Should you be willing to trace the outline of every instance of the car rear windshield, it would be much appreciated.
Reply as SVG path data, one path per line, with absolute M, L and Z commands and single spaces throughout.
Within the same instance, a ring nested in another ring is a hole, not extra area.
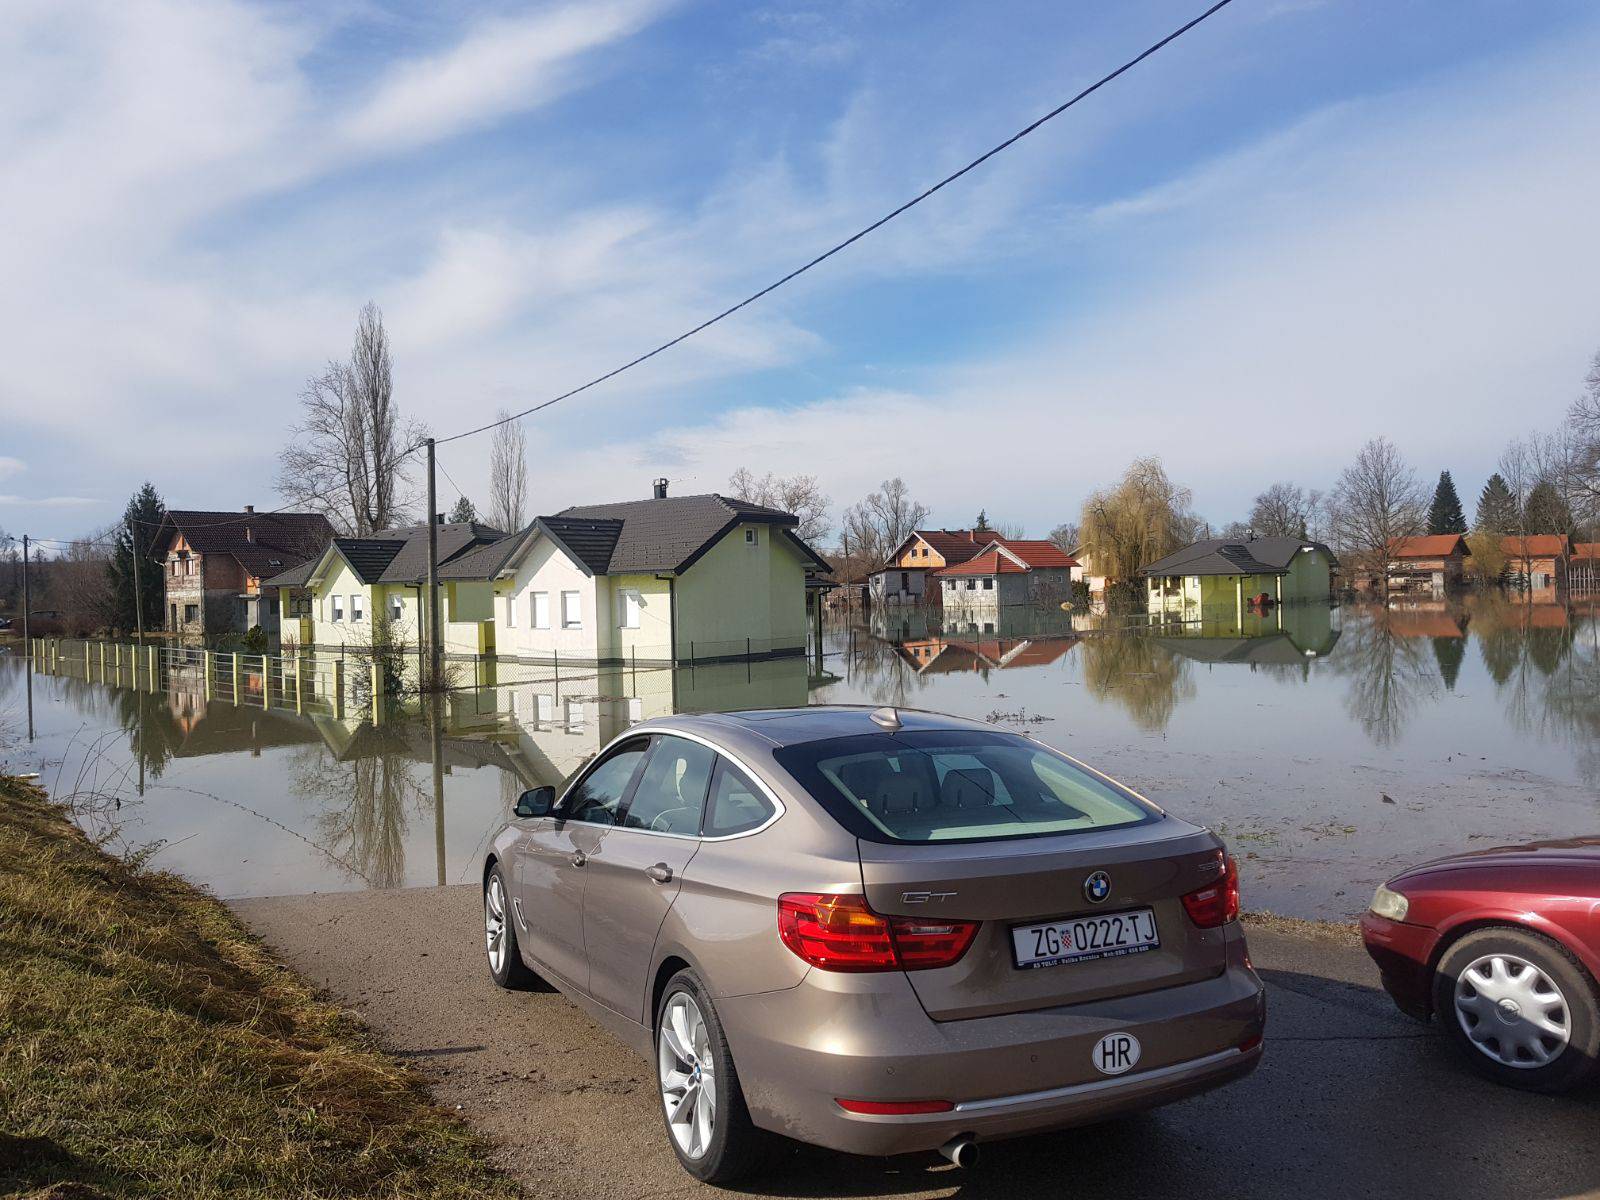
M 1142 824 L 1159 818 L 1159 812 L 1123 789 L 1079 767 L 1061 755 L 1023 737 L 1003 733 L 918 731 L 834 739 L 781 748 L 776 759 L 854 835 L 877 842 L 975 841 L 1056 835 Z

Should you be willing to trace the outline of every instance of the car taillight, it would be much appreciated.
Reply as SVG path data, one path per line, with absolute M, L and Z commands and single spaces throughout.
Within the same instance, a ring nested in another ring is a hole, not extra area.
M 847 1112 L 863 1115 L 918 1115 L 951 1112 L 955 1107 L 953 1102 L 945 1100 L 933 1100 L 886 1102 L 843 1099 L 836 1099 L 835 1103 Z
M 860 895 L 785 893 L 778 900 L 778 929 L 783 944 L 804 961 L 821 969 L 842 972 L 931 969 L 948 966 L 960 960 L 973 941 L 979 923 L 974 922 L 886 916 L 873 912 Z
M 1231 856 L 1225 856 L 1223 875 L 1215 883 L 1184 895 L 1181 900 L 1193 923 L 1202 928 L 1218 927 L 1237 918 L 1240 910 L 1240 898 L 1239 881 L 1236 863 Z

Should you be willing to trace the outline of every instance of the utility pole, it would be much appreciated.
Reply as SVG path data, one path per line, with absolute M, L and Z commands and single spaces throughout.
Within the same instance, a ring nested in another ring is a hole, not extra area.
M 428 588 L 429 669 L 432 678 L 425 682 L 426 686 L 439 687 L 442 681 L 441 625 L 439 611 L 438 564 L 436 495 L 435 440 L 431 436 L 426 440 L 427 454 Z
M 144 643 L 144 631 L 142 607 L 142 590 L 139 566 L 140 554 L 137 532 L 137 523 L 131 516 L 127 521 L 131 544 L 133 568 L 134 597 L 136 621 L 136 639 L 141 650 Z M 136 652 L 134 662 L 134 686 L 137 687 L 138 656 Z
M 29 615 L 31 606 L 29 583 L 29 554 L 30 540 L 29 535 L 24 534 L 22 540 L 22 594 L 24 646 L 32 653 Z M 33 663 L 31 658 L 25 673 L 26 684 L 28 740 L 32 741 L 34 737 L 32 690 Z

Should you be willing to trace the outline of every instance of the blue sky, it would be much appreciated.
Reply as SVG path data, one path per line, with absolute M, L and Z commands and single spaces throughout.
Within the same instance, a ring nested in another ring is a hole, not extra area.
M 1198 2 L 702 4 L 623 0 L 571 5 L 24 3 L 0 31 L 0 310 L 8 368 L 0 374 L 0 529 L 59 538 L 107 523 L 147 476 L 174 507 L 276 506 L 275 465 L 304 378 L 347 349 L 357 309 L 370 298 L 386 311 L 401 404 L 442 435 L 565 390 L 719 310 L 905 199 L 1199 11 Z M 1600 343 L 1593 197 L 1600 193 L 1600 92 L 1592 86 L 1600 12 L 1589 3 L 1238 1 L 1193 33 L 892 226 L 695 342 L 529 422 L 535 508 L 642 495 L 657 474 L 681 492 L 720 489 L 734 468 L 815 473 L 840 508 L 895 473 L 950 527 L 980 509 L 1042 535 L 1137 454 L 1157 453 L 1216 524 L 1243 515 L 1254 492 L 1278 478 L 1325 488 L 1366 438 L 1388 434 L 1424 477 L 1450 467 L 1469 503 L 1507 438 L 1557 422 Z M 482 504 L 487 437 L 443 448 L 449 476 Z

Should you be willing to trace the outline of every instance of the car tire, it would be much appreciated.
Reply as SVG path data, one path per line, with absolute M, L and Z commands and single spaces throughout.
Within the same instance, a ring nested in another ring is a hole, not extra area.
M 1434 1006 L 1447 1037 L 1477 1072 L 1496 1082 L 1521 1089 L 1550 1093 L 1569 1090 L 1593 1075 L 1600 1060 L 1600 994 L 1582 964 L 1559 944 L 1541 935 L 1510 927 L 1490 927 L 1470 932 L 1448 947 L 1434 970 Z
M 726 1186 L 747 1177 L 762 1165 L 771 1137 L 752 1123 L 723 1027 L 703 983 L 691 969 L 676 973 L 667 983 L 658 1002 L 654 1025 L 655 1058 L 662 1114 L 669 1142 L 684 1169 L 699 1181 Z M 700 1095 L 688 1096 L 685 1084 L 697 1080 L 702 1090 L 709 1077 L 713 1113 L 707 1138 L 703 1129 L 695 1126 L 692 1115 L 688 1122 L 673 1122 L 674 1109 L 687 1101 L 697 1106 Z M 685 1037 L 684 1012 L 698 1014 L 698 1026 L 690 1016 Z
M 491 977 L 499 987 L 510 990 L 533 990 L 540 985 L 539 977 L 523 962 L 516 934 L 514 914 L 501 865 L 497 862 L 486 875 L 484 888 L 485 945 Z

